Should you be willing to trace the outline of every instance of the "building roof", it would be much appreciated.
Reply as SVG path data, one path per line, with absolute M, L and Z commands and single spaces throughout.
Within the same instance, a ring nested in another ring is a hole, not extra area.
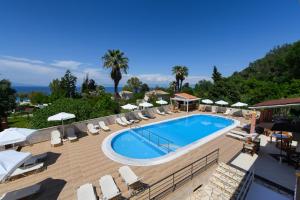
M 296 106 L 300 106 L 300 97 L 296 98 L 292 98 L 278 99 L 265 101 L 254 105 L 253 107 L 249 107 L 252 108 L 270 108 L 281 107 Z
M 186 101 L 195 101 L 201 99 L 197 97 L 186 93 L 177 93 L 174 95 L 175 97 L 171 99 L 176 100 L 183 101 L 181 100 Z
M 125 90 L 120 92 L 121 93 L 127 94 L 125 93 L 129 94 L 133 93 L 133 92 Z
M 148 92 L 145 93 L 148 94 L 153 94 L 158 95 L 156 94 L 161 95 L 166 95 L 170 94 L 162 90 L 152 90 Z

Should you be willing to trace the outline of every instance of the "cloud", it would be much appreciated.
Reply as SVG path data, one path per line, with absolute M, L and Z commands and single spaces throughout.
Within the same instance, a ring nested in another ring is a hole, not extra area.
M 21 57 L 7 56 L 0 56 L 5 59 L 17 61 L 30 63 L 35 64 L 44 64 L 44 62 L 40 60 L 35 60 Z
M 69 60 L 56 60 L 48 62 L 39 60 L 36 60 L 11 56 L 0 56 L 0 78 L 6 78 L 11 80 L 14 84 L 18 83 L 26 85 L 48 85 L 53 79 L 62 77 L 64 74 L 66 69 L 70 69 L 73 74 L 77 77 L 77 83 L 79 86 L 82 82 L 86 74 L 87 74 L 99 84 L 109 86 L 113 85 L 113 81 L 110 76 L 110 71 L 104 69 L 100 67 L 93 67 L 90 65 L 85 64 L 81 62 Z M 169 74 L 153 73 L 145 74 L 123 74 L 122 80 L 120 81 L 120 85 L 126 84 L 127 80 L 133 77 L 137 77 L 143 82 L 148 84 L 152 86 L 157 85 L 167 85 L 176 78 Z M 184 82 L 189 82 L 190 84 L 194 84 L 203 79 L 210 80 L 209 77 L 194 75 L 196 76 L 188 76 Z
M 77 61 L 69 60 L 54 60 L 54 62 L 50 64 L 53 66 L 60 67 L 66 69 L 72 69 L 74 70 L 79 68 L 79 65 L 80 67 L 83 63 Z

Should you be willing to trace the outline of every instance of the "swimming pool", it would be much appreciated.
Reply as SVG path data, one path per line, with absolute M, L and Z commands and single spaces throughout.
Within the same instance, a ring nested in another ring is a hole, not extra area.
M 202 114 L 195 114 L 177 118 L 154 123 L 141 127 L 129 128 L 112 134 L 105 139 L 102 144 L 102 149 L 106 156 L 118 162 L 129 165 L 145 166 L 158 164 L 166 162 L 176 158 L 201 145 L 215 138 L 238 125 L 239 122 L 235 120 L 219 116 Z

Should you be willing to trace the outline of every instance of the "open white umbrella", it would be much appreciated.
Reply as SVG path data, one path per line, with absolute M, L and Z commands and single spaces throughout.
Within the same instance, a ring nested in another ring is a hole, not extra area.
M 220 101 L 215 102 L 215 104 L 222 105 L 228 105 L 228 102 L 227 102 L 223 100 L 218 100 Z
M 164 105 L 168 104 L 168 102 L 164 100 L 160 99 L 161 100 L 156 101 L 157 104 Z
M 240 102 L 237 102 L 237 103 L 230 105 L 233 107 L 244 107 L 248 106 L 248 104 Z
M 10 144 L 14 144 L 26 141 L 36 130 L 35 129 L 17 128 L 8 128 L 1 132 L 0 133 L 0 146 L 2 146 Z
M 142 102 L 144 103 L 140 103 L 139 106 L 144 108 L 153 107 L 153 104 L 146 102 Z
M 202 103 L 209 104 L 213 104 L 213 101 L 209 99 L 204 99 L 200 101 L 204 102 Z
M 48 117 L 48 121 L 60 121 L 62 122 L 63 130 L 63 137 L 64 135 L 64 126 L 63 121 L 66 120 L 75 118 L 75 115 L 70 113 L 61 112 L 61 113 L 56 114 L 52 116 Z
M 124 108 L 122 109 L 128 110 L 132 110 L 137 109 L 137 106 L 136 105 L 128 104 L 127 104 L 120 107 Z
M 18 152 L 14 150 L 8 150 L 4 151 L 1 151 L 0 154 L 0 182 L 4 182 L 7 178 L 8 177 L 21 165 L 28 159 L 31 157 L 31 153 L 27 152 Z

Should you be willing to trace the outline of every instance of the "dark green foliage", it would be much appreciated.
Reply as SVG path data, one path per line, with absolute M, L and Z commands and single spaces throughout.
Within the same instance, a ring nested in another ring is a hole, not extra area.
M 175 66 L 172 68 L 172 72 L 174 76 L 175 74 L 176 86 L 176 92 L 180 92 L 182 88 L 183 82 L 188 75 L 188 68 L 185 66 Z
M 227 78 L 222 77 L 222 75 L 215 66 L 212 74 L 213 84 L 203 81 L 202 81 L 195 85 L 194 94 L 202 98 L 210 98 L 214 100 L 218 100 L 223 99 L 232 103 L 239 101 L 245 102 L 251 105 L 267 100 L 273 99 L 293 97 L 300 97 L 300 41 L 292 44 L 280 46 L 273 49 L 263 58 L 259 59 L 252 63 L 250 63 L 248 67 L 240 72 L 236 72 L 231 76 Z
M 184 83 L 181 89 L 181 92 L 187 93 L 193 95 L 194 94 L 193 89 L 194 88 L 190 87 L 189 83 L 185 83 L 185 85 Z
M 71 98 L 75 97 L 76 91 L 76 84 L 77 78 L 71 74 L 70 70 L 67 70 L 64 76 L 64 77 L 61 78 L 61 85 L 62 89 L 66 92 L 66 97 Z
M 0 81 L 0 117 L 4 117 L 7 116 L 7 113 L 12 110 L 16 107 L 16 95 L 15 97 L 16 91 L 13 89 L 12 89 L 10 81 L 4 79 Z
M 48 122 L 47 119 L 48 117 L 61 112 L 74 113 L 77 119 L 67 121 L 66 123 L 70 123 L 74 121 L 80 121 L 98 117 L 114 114 L 119 112 L 119 107 L 117 103 L 111 99 L 111 95 L 105 94 L 97 97 L 91 97 L 87 100 L 88 99 L 78 99 L 64 98 L 56 100 L 52 104 L 47 107 L 35 111 L 31 120 L 31 124 L 33 128 L 43 128 L 55 125 L 61 124 L 61 122 Z
M 129 91 L 134 91 L 132 92 L 137 93 L 141 90 L 142 82 L 138 79 L 140 78 L 134 77 L 133 77 L 127 80 L 127 86 L 129 89 Z
M 94 80 L 93 79 L 89 79 L 88 74 L 87 74 L 83 81 L 81 88 L 81 93 L 89 94 L 95 92 L 97 88 L 97 86 Z
M 29 94 L 29 98 L 31 103 L 34 105 L 38 104 L 47 103 L 49 102 L 49 97 L 45 94 L 41 92 L 33 92 Z
M 144 82 L 141 86 L 140 91 L 142 93 L 146 93 L 144 92 L 150 91 L 150 90 L 149 86 L 145 83 Z

